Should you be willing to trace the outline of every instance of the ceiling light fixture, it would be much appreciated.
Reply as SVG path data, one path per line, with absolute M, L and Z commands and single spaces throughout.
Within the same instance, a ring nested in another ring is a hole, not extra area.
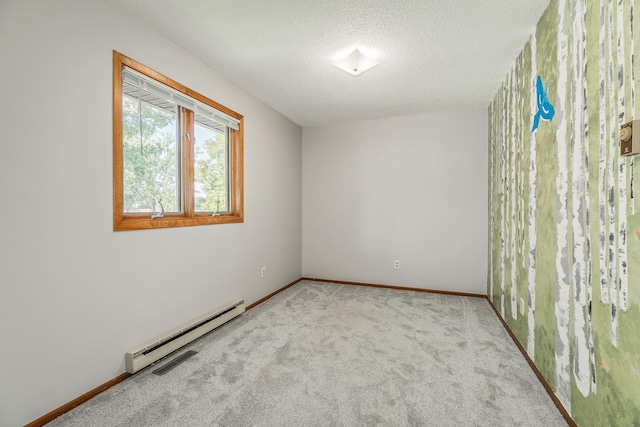
M 358 49 L 356 49 L 339 61 L 333 63 L 334 66 L 354 76 L 357 76 L 381 63 L 366 56 Z

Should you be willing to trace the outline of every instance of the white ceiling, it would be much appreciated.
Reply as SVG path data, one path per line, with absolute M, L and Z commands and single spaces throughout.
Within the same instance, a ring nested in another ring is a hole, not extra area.
M 482 107 L 487 106 L 533 31 L 550 0 L 225 0 L 109 0 L 148 24 L 234 82 L 247 90 L 301 126 L 316 126 L 348 120 L 370 119 L 465 107 Z M 333 66 L 332 62 L 355 48 L 367 53 L 373 51 L 381 64 L 355 78 Z

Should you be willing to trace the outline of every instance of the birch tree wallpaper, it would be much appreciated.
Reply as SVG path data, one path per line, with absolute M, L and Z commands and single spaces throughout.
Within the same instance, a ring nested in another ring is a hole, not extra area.
M 634 194 L 634 184 L 640 181 L 640 172 L 633 165 L 640 157 L 619 155 L 619 125 L 640 117 L 635 97 L 640 88 L 640 76 L 636 75 L 640 44 L 640 0 L 551 0 L 534 33 L 489 107 L 489 236 L 488 295 L 568 412 L 580 426 L 640 426 L 640 202 Z

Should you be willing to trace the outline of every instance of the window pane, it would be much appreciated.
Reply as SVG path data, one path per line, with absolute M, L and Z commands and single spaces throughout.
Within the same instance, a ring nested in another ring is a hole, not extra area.
M 158 212 L 163 205 L 165 212 L 180 212 L 180 178 L 178 134 L 178 111 L 176 106 L 169 109 L 160 108 L 141 100 L 128 96 L 123 96 L 123 185 L 124 213 Z
M 195 211 L 200 212 L 228 212 L 228 169 L 227 164 L 228 160 L 227 129 L 223 126 L 206 125 L 196 121 L 194 130 L 195 134 L 194 155 L 195 168 L 194 172 L 195 182 Z

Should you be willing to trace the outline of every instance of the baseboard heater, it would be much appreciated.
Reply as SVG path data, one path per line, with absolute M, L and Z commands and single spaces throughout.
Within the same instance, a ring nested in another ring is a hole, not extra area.
M 125 358 L 127 372 L 132 374 L 153 363 L 232 319 L 241 314 L 245 311 L 244 299 L 240 299 L 230 304 L 218 308 L 212 312 L 202 316 L 192 322 L 177 328 L 160 337 L 158 337 L 126 353 Z

